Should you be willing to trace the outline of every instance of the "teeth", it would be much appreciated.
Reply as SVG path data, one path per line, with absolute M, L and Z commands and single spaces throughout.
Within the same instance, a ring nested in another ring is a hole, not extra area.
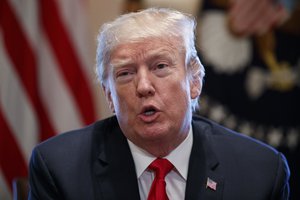
M 148 116 L 154 114 L 156 112 L 152 110 L 153 111 L 146 111 L 144 114 Z

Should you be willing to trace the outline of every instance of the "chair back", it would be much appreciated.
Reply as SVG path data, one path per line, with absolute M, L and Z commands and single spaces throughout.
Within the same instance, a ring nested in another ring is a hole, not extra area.
M 13 180 L 13 200 L 27 200 L 28 198 L 29 186 L 28 179 L 26 178 L 17 178 Z

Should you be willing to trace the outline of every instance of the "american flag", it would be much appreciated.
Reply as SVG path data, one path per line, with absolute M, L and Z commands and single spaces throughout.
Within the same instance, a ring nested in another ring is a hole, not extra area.
M 12 199 L 12 182 L 15 177 L 28 177 L 28 164 L 32 149 L 39 142 L 64 131 L 81 127 L 96 120 L 94 98 L 92 91 L 92 85 L 95 81 L 92 72 L 93 63 L 87 42 L 88 34 L 86 14 L 87 8 L 87 1 L 83 0 L 0 0 L 0 196 L 0 200 Z
M 217 183 L 208 177 L 207 179 L 206 188 L 208 188 L 212 190 L 216 191 L 217 187 Z

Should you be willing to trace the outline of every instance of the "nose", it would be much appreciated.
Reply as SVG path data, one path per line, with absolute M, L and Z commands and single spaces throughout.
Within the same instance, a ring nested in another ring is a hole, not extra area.
M 149 97 L 154 95 L 155 93 L 155 89 L 153 85 L 153 81 L 151 80 L 151 76 L 150 72 L 146 69 L 140 69 L 137 75 L 136 86 L 137 97 Z

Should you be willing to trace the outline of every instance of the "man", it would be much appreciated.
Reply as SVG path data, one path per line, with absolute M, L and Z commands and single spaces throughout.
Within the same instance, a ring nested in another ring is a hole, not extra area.
M 124 15 L 114 21 L 103 26 L 98 39 L 97 62 L 97 72 L 109 104 L 115 116 L 95 123 L 85 128 L 60 135 L 39 145 L 34 149 L 30 164 L 30 199 L 127 199 L 168 199 L 172 200 L 193 199 L 221 199 L 225 200 L 242 199 L 256 200 L 263 199 L 287 199 L 289 191 L 289 170 L 284 156 L 270 147 L 259 142 L 226 129 L 200 117 L 192 116 L 192 112 L 196 107 L 201 92 L 204 69 L 199 60 L 194 43 L 194 35 L 195 21 L 189 16 L 170 9 L 149 9 Z

